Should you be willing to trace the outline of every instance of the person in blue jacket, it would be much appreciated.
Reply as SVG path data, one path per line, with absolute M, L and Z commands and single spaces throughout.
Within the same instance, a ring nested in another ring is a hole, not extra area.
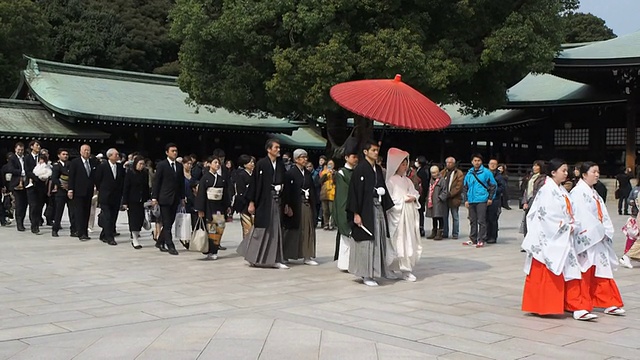
M 469 211 L 470 229 L 470 239 L 464 245 L 479 247 L 483 247 L 487 238 L 487 225 L 486 221 L 487 207 L 491 205 L 495 196 L 497 185 L 493 175 L 488 169 L 483 166 L 483 157 L 479 154 L 474 154 L 471 161 L 473 166 L 467 173 L 464 180 L 463 189 L 462 193 L 465 204 Z

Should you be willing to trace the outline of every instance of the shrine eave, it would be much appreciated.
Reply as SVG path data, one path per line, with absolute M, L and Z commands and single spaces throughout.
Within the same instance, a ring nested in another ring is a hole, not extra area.
M 583 69 L 587 68 L 590 70 L 597 70 L 599 69 L 608 70 L 617 68 L 636 67 L 640 68 L 640 57 L 636 57 L 632 58 L 624 58 L 602 59 L 570 59 L 556 58 L 554 61 L 554 68 L 568 68 Z
M 123 127 L 141 127 L 204 131 L 279 133 L 290 134 L 299 127 L 289 123 L 287 119 L 270 116 L 249 116 L 230 112 L 225 109 L 190 104 L 188 95 L 177 86 L 177 78 L 173 77 L 64 64 L 27 57 L 28 61 L 27 68 L 23 71 L 24 83 L 29 93 L 50 110 L 61 115 L 66 120 L 71 122 Z
M 57 117 L 38 102 L 17 100 L 0 99 L 0 138 L 5 139 L 18 139 L 63 140 L 90 142 L 95 141 L 100 141 L 109 138 L 110 134 L 97 130 L 78 127 L 63 120 Z

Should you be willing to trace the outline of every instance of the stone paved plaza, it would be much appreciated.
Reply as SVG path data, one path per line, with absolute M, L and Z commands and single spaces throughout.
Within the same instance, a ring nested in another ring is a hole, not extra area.
M 517 233 L 522 211 L 515 209 L 502 214 L 500 243 L 480 249 L 463 247 L 460 240 L 424 241 L 423 257 L 415 272 L 418 282 L 384 281 L 379 288 L 367 288 L 350 275 L 338 271 L 332 261 L 335 232 L 318 231 L 318 268 L 294 264 L 290 270 L 250 269 L 234 251 L 240 240 L 239 220 L 230 223 L 222 242 L 229 248 L 215 261 L 203 261 L 200 254 L 183 251 L 176 257 L 153 249 L 151 235 L 145 231 L 144 248 L 136 251 L 129 245 L 125 214 L 121 213 L 118 225 L 120 246 L 112 247 L 97 240 L 97 232 L 92 233 L 93 240 L 84 243 L 66 236 L 69 230 L 62 230 L 60 238 L 52 238 L 48 232 L 40 236 L 15 231 L 15 226 L 0 229 L 0 359 L 10 359 L 328 359 L 640 359 L 640 286 L 637 282 L 639 269 L 619 269 L 616 275 L 628 315 L 619 318 L 602 315 L 593 323 L 578 322 L 569 317 L 541 318 L 521 313 L 520 300 L 523 282 L 523 255 L 519 251 L 520 238 Z M 616 251 L 623 251 L 623 234 L 616 232 Z M 626 217 L 614 215 L 616 229 L 621 227 Z M 462 220 L 462 237 L 468 233 L 468 221 Z M 466 220 L 466 210 L 461 209 L 461 218 Z M 608 210 L 616 214 L 612 203 Z

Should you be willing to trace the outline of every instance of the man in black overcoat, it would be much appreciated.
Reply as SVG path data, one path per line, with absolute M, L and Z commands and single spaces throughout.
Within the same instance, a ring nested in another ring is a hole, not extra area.
M 88 233 L 88 226 L 91 209 L 91 202 L 94 192 L 94 175 L 97 165 L 97 160 L 91 157 L 91 147 L 85 143 L 80 149 L 80 156 L 71 161 L 69 168 L 69 178 L 67 196 L 73 203 L 72 207 L 75 214 L 76 227 L 75 227 L 79 240 L 83 241 L 90 240 Z
M 29 208 L 29 217 L 31 225 L 31 232 L 38 235 L 41 233 L 39 229 L 42 221 L 42 213 L 46 196 L 46 183 L 33 173 L 34 168 L 38 164 L 40 155 L 41 145 L 38 140 L 34 140 L 29 143 L 30 152 L 24 158 L 26 176 L 31 185 L 26 185 L 27 193 L 27 197 Z
M 28 201 L 25 186 L 27 185 L 26 172 L 24 160 L 24 144 L 20 142 L 17 142 L 14 148 L 15 152 L 9 159 L 8 165 L 9 163 L 8 172 L 12 175 L 8 185 L 8 190 L 12 192 L 15 200 L 15 210 L 14 217 L 16 221 L 17 230 L 21 232 L 25 231 L 24 222 Z
M 418 201 L 420 205 L 419 213 L 420 229 L 420 235 L 425 236 L 424 224 L 425 218 L 426 201 L 428 196 L 428 187 L 430 183 L 430 173 L 428 164 L 426 158 L 423 156 L 417 156 L 415 163 L 417 169 L 417 175 L 420 179 L 422 184 L 423 190 Z
M 177 146 L 171 142 L 165 146 L 166 159 L 159 162 L 157 165 L 155 177 L 152 189 L 152 204 L 160 206 L 162 230 L 157 241 L 156 246 L 160 251 L 167 252 L 172 255 L 179 255 L 173 242 L 171 230 L 175 220 L 177 209 L 180 204 L 185 205 L 185 190 L 183 166 L 176 161 L 178 154 Z
M 114 232 L 123 194 L 123 188 L 125 175 L 125 171 L 119 162 L 119 153 L 115 148 L 111 148 L 106 152 L 107 160 L 103 162 L 96 168 L 95 178 L 95 182 L 98 193 L 98 201 L 101 211 L 100 216 L 102 221 L 98 224 L 103 228 L 99 239 L 110 245 L 117 245 Z
M 66 204 L 70 225 L 70 236 L 77 237 L 75 214 L 72 208 L 72 201 L 68 198 L 69 182 L 69 175 L 70 163 L 68 160 L 68 151 L 65 149 L 59 149 L 57 153 L 58 161 L 53 164 L 51 181 L 52 183 L 52 195 L 55 199 L 54 203 L 55 207 L 54 223 L 52 229 L 52 236 L 57 237 L 61 227 L 61 222 L 65 206 Z

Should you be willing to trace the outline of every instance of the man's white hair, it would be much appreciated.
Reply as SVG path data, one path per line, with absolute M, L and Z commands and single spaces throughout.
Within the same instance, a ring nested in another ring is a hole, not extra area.
M 111 148 L 107 150 L 106 154 L 107 158 L 110 158 L 113 154 L 118 152 L 117 149 L 113 148 Z

